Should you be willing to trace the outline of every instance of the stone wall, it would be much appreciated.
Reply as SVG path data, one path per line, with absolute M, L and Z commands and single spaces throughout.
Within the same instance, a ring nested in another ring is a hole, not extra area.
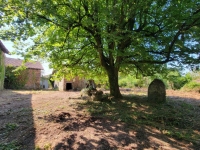
M 55 82 L 56 86 L 58 87 L 59 91 L 64 91 L 69 90 L 73 89 L 71 90 L 81 90 L 81 89 L 86 87 L 86 85 L 87 81 L 84 79 L 80 79 L 79 77 L 75 77 L 75 78 L 68 80 L 70 79 L 64 79 L 64 78 L 60 81 Z M 71 89 L 67 89 L 67 84 L 71 84 L 71 88 L 70 86 Z
M 42 88 L 40 86 L 41 74 L 41 70 L 35 69 L 28 69 L 26 70 L 27 76 L 25 87 L 25 89 L 38 89 Z
M 87 81 L 83 79 L 78 78 L 80 77 L 75 77 L 73 80 L 72 85 L 73 89 L 80 90 L 83 88 L 87 87 L 86 86 Z

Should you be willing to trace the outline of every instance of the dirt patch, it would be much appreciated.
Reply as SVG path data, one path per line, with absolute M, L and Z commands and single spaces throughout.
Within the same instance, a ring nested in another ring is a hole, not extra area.
M 19 91 L 5 90 L 0 92 L 0 143 L 5 146 L 5 143 L 11 143 L 10 146 L 14 145 L 20 149 L 25 149 L 30 150 L 39 149 L 68 150 L 66 149 L 77 150 L 89 150 L 96 149 L 100 150 L 115 149 L 159 149 L 167 150 L 178 149 L 194 149 L 191 143 L 186 142 L 167 137 L 157 129 L 146 126 L 141 126 L 137 125 L 131 126 L 119 120 L 113 120 L 103 116 L 93 116 L 82 105 L 86 101 L 80 99 L 80 92 L 70 92 L 48 91 Z M 200 105 L 200 97 L 199 93 L 184 93 L 176 91 L 167 91 L 167 95 L 169 99 L 188 101 L 195 105 Z M 142 96 L 147 95 L 146 90 L 138 89 L 131 90 L 121 90 L 124 95 L 130 94 L 134 95 L 135 94 Z

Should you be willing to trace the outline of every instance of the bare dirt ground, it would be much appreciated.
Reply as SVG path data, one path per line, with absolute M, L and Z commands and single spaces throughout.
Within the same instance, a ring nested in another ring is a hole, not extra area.
M 41 149 L 48 150 L 92 150 L 107 150 L 111 149 L 128 150 L 135 149 L 140 150 L 147 149 L 151 150 L 152 149 L 170 150 L 183 149 L 183 150 L 192 149 L 191 143 L 176 140 L 165 136 L 158 130 L 154 128 L 144 128 L 137 126 L 129 129 L 125 123 L 118 121 L 114 121 L 103 117 L 91 116 L 86 109 L 80 104 L 85 102 L 85 100 L 80 99 L 80 92 L 76 92 L 70 91 L 66 92 L 54 91 L 21 91 L 5 90 L 0 92 L 0 143 L 9 143 L 12 141 L 21 146 L 20 149 L 25 150 L 37 150 Z M 167 93 L 168 98 L 172 98 L 175 100 L 188 101 L 192 104 L 200 106 L 200 93 L 191 93 L 168 90 Z M 129 90 L 123 89 L 122 92 L 124 95 L 131 94 L 136 94 L 142 96 L 146 96 L 146 90 L 142 89 Z

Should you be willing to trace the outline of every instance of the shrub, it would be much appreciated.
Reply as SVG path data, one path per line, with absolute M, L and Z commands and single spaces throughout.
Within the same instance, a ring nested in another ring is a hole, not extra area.
M 191 91 L 200 91 L 200 83 L 194 82 L 196 81 L 192 81 L 184 85 L 184 88 L 183 86 L 182 90 Z
M 134 86 L 136 87 L 140 87 L 140 88 L 144 86 L 144 79 L 142 78 L 143 79 L 139 79 L 135 81 Z
M 27 80 L 27 71 L 25 70 L 21 70 L 15 71 L 16 68 L 11 66 L 7 66 L 9 67 L 6 67 L 5 78 L 6 76 L 4 83 L 4 88 L 7 89 L 23 89 Z
M 173 81 L 174 85 L 174 89 L 180 89 L 187 83 L 187 79 L 184 77 L 177 77 L 176 80 Z
M 119 80 L 119 87 L 126 87 L 127 86 L 127 82 L 124 80 Z

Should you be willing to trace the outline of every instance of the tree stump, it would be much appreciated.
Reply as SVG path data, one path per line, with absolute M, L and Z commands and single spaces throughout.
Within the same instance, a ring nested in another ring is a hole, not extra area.
M 102 100 L 103 92 L 104 91 L 98 90 L 96 89 L 96 85 L 94 81 L 95 80 L 88 80 L 88 83 L 86 84 L 86 88 L 82 89 L 81 91 L 81 95 L 82 99 L 89 99 L 93 101 L 100 101 Z
M 148 101 L 157 103 L 166 102 L 166 90 L 165 85 L 162 80 L 156 79 L 154 79 L 150 84 L 148 88 Z
M 91 97 L 92 101 L 101 101 L 102 99 L 103 93 L 104 92 L 100 90 L 98 91 L 94 91 L 92 92 L 92 96 Z
M 92 94 L 91 95 L 91 90 L 87 88 L 83 88 L 81 91 L 81 96 L 91 96 Z

